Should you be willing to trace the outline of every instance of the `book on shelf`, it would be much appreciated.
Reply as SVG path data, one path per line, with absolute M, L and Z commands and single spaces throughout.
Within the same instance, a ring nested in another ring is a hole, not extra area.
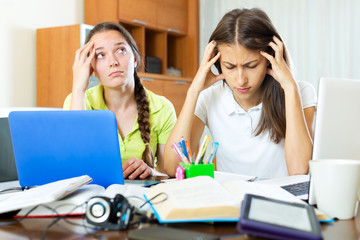
M 149 189 L 145 196 L 146 200 L 151 200 L 151 206 L 157 218 L 160 223 L 185 222 L 205 222 L 228 221 L 237 222 L 240 214 L 241 203 L 246 193 L 252 194 L 285 201 L 306 204 L 305 202 L 278 186 L 240 180 L 232 180 L 220 183 L 211 177 L 205 176 L 200 176 L 177 181 L 162 183 L 157 185 Z
M 46 204 L 55 201 L 64 197 L 68 195 L 76 190 L 82 186 L 92 181 L 92 178 L 86 175 L 81 176 L 62 180 L 46 184 L 26 190 L 18 192 L 0 194 L 0 213 L 4 213 L 13 211 L 28 207 L 33 207 L 42 204 Z
M 103 196 L 111 198 L 115 197 L 116 194 L 121 194 L 128 198 L 129 202 L 140 212 L 145 212 L 150 210 L 149 204 L 147 204 L 139 210 L 140 207 L 145 201 L 144 195 L 148 189 L 148 188 L 132 184 L 126 185 L 117 184 L 113 184 L 106 188 L 99 185 L 93 184 L 89 184 L 78 189 L 72 193 L 63 198 L 59 200 L 47 203 L 37 207 L 37 208 L 30 212 L 33 207 L 24 208 L 16 214 L 15 218 L 25 217 L 23 216 L 35 218 L 44 217 L 62 216 L 66 215 L 69 216 L 84 215 L 86 211 L 86 204 L 89 199 L 95 196 Z

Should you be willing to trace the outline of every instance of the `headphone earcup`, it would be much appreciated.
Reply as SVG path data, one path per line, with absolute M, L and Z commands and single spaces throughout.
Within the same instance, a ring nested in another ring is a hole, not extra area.
M 93 225 L 98 226 L 103 229 L 116 230 L 120 230 L 127 229 L 129 224 L 132 219 L 134 212 L 134 208 L 128 201 L 125 197 L 118 193 L 113 199 L 108 197 L 98 196 L 91 198 L 88 202 L 86 208 L 86 214 L 85 214 L 87 222 Z
M 108 222 L 111 217 L 111 213 L 112 209 L 111 204 L 112 206 L 111 201 L 110 199 L 106 197 L 96 196 L 97 197 L 93 197 L 88 201 L 86 209 L 86 218 L 88 222 L 94 224 L 94 225 Z

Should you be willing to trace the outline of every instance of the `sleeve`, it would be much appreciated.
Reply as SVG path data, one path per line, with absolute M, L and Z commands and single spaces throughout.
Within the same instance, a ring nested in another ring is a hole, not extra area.
M 202 91 L 199 96 L 197 102 L 194 115 L 195 114 L 206 126 L 207 124 L 207 120 L 206 122 L 207 116 L 206 99 L 205 91 Z
M 63 105 L 63 110 L 70 110 L 71 104 L 71 100 L 72 94 L 69 94 L 66 98 Z M 86 109 L 89 110 L 93 110 L 93 109 L 88 98 L 87 94 L 85 95 L 86 97 L 85 96 L 86 100 Z
M 71 94 L 69 94 L 66 98 L 63 105 L 63 110 L 70 110 L 71 104 Z
M 177 120 L 176 113 L 173 105 L 169 100 L 164 97 L 162 103 L 163 101 L 163 107 L 161 111 L 160 118 L 158 119 L 161 119 L 162 125 L 161 129 L 158 134 L 158 144 L 166 144 L 167 141 Z
M 303 107 L 303 109 L 315 106 L 316 108 L 317 102 L 317 95 L 315 89 L 311 84 L 307 82 L 301 81 L 302 82 L 298 82 L 300 91 L 302 105 Z

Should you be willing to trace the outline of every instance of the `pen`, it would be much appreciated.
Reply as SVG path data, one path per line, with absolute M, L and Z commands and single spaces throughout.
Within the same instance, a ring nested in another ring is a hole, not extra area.
M 178 150 L 177 144 L 175 143 L 174 142 L 171 146 L 175 152 L 178 158 L 183 162 L 183 160 L 179 151 Z
M 171 146 L 180 160 L 186 164 L 190 164 L 190 163 L 182 151 L 181 151 L 176 143 L 173 143 Z
M 181 144 L 184 155 L 188 158 L 187 159 L 191 160 L 189 158 L 189 157 L 186 144 L 184 138 L 182 137 Z
M 213 149 L 212 147 L 211 153 L 209 157 L 205 163 L 206 164 L 211 164 L 215 156 L 218 149 L 219 144 L 218 142 L 214 142 L 213 145 Z
M 186 146 L 188 153 L 190 163 L 191 161 L 192 163 L 193 159 L 191 151 L 190 145 L 188 141 L 185 141 Z
M 210 138 L 207 134 L 204 138 L 202 143 L 199 149 L 199 152 L 196 159 L 195 164 L 199 164 L 201 159 L 203 156 L 206 150 L 206 148 L 210 140 Z

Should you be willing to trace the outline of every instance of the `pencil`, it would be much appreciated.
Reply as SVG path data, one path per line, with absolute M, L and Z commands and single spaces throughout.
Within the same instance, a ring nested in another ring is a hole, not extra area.
M 215 156 L 218 149 L 219 144 L 218 142 L 214 142 L 213 145 L 213 149 L 212 147 L 211 153 L 206 162 L 204 163 L 207 164 L 211 164 Z
M 210 138 L 207 134 L 204 138 L 202 143 L 199 149 L 199 151 L 196 159 L 195 164 L 199 164 L 201 159 L 203 156 L 206 150 L 208 144 L 210 140 Z

